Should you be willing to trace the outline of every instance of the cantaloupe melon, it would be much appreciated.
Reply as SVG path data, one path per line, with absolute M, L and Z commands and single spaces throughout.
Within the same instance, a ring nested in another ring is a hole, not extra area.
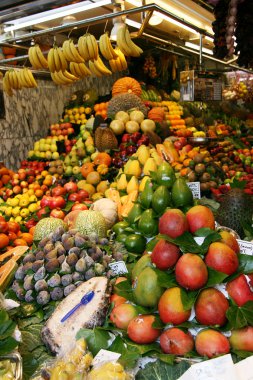
M 47 217 L 40 220 L 37 224 L 34 231 L 34 241 L 39 241 L 46 237 L 57 228 L 60 227 L 62 227 L 66 230 L 67 229 L 67 225 L 60 219 L 51 217 Z
M 85 235 L 88 235 L 92 233 L 96 233 L 99 237 L 106 237 L 107 227 L 107 225 L 105 219 L 101 213 L 99 211 L 85 210 L 86 211 L 81 211 L 77 216 L 74 223 L 73 228 L 77 229 L 79 232 Z

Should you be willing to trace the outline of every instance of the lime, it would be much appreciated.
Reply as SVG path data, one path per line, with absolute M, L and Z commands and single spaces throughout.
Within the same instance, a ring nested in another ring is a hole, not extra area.
M 115 240 L 117 241 L 125 244 L 125 242 L 127 238 L 129 235 L 126 233 L 121 233 L 117 235 Z
M 140 253 L 140 254 L 144 252 L 146 245 L 146 240 L 142 235 L 138 234 L 132 234 L 128 235 L 125 241 L 125 245 L 126 249 L 130 252 L 136 253 Z
M 112 227 L 112 231 L 117 235 L 123 233 L 124 231 L 129 225 L 126 221 L 122 221 L 117 223 Z

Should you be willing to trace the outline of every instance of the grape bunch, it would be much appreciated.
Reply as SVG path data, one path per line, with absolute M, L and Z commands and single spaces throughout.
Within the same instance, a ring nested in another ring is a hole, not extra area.
M 29 253 L 24 257 L 22 262 L 15 274 L 15 280 L 11 286 L 19 300 L 29 303 L 34 302 L 43 306 L 47 304 L 51 301 L 59 301 L 68 296 L 77 286 L 95 276 L 106 275 L 110 277 L 112 273 L 109 267 L 109 263 L 113 261 L 118 261 L 123 259 L 123 251 L 119 245 L 110 241 L 106 238 L 100 238 L 95 234 L 83 235 L 73 229 L 66 232 L 61 226 L 47 237 L 41 240 L 35 250 Z

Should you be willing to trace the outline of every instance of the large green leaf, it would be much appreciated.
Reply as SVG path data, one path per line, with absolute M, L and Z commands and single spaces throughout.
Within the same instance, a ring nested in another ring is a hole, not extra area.
M 253 256 L 243 254 L 239 254 L 239 271 L 245 274 L 253 272 Z
M 199 293 L 199 291 L 186 291 L 186 290 L 181 288 L 181 299 L 183 306 L 184 310 L 188 310 L 191 309 L 194 304 Z
M 7 338 L 7 337 L 12 335 L 15 329 L 16 325 L 12 320 L 9 320 L 5 322 L 0 324 L 0 338 L 1 340 Z
M 156 272 L 158 281 L 158 285 L 165 288 L 170 288 L 178 285 L 175 278 L 175 274 L 170 272 L 162 271 L 156 268 L 151 268 Z
M 144 369 L 139 370 L 135 378 L 137 380 L 177 380 L 190 366 L 190 364 L 186 361 L 181 361 L 180 363 L 173 365 L 173 366 L 160 361 L 160 360 L 155 361 L 157 362 L 149 363 L 147 364 Z
M 109 345 L 109 342 L 110 336 L 109 332 L 102 329 L 96 328 L 92 330 L 90 329 L 81 328 L 83 329 L 80 329 L 76 336 L 76 339 L 84 338 L 87 342 L 88 346 L 90 350 L 94 356 L 98 353 L 100 349 L 107 349 Z
M 208 280 L 206 285 L 204 286 L 209 287 L 211 287 L 221 283 L 225 280 L 224 279 L 228 277 L 228 275 L 222 272 L 218 271 L 215 270 L 210 267 L 208 267 Z
M 125 280 L 127 281 L 123 281 L 115 285 L 115 291 L 118 295 L 123 297 L 132 302 L 134 302 L 133 291 L 132 286 L 130 282 L 131 281 Z
M 118 336 L 117 336 L 113 342 L 109 347 L 108 349 L 111 351 L 116 352 L 121 354 L 121 356 L 119 359 L 120 363 L 125 367 L 131 368 L 134 367 L 137 361 L 140 357 L 141 356 L 137 349 L 134 347 L 128 347 L 128 345 L 123 341 L 122 337 Z
M 2 356 L 11 353 L 18 345 L 19 344 L 13 337 L 9 336 L 7 338 L 0 341 L 0 356 Z

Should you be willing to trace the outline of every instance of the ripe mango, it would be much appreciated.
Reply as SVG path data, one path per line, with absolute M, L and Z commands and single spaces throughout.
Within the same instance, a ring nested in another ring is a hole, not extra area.
M 134 298 L 137 304 L 144 307 L 156 307 L 161 296 L 164 290 L 158 285 L 158 279 L 157 275 L 153 269 L 147 266 L 140 274 L 135 282 L 133 292 Z
M 144 176 L 141 181 L 139 185 L 139 192 L 140 192 L 144 191 L 145 185 L 147 180 L 151 178 L 148 176 Z

